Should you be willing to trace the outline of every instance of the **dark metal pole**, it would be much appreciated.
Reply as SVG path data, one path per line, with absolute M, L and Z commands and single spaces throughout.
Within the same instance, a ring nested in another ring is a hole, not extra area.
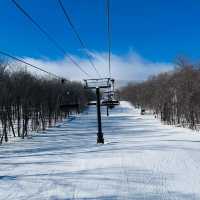
M 107 116 L 109 116 L 109 104 L 108 106 L 109 102 L 109 94 L 108 92 L 107 99 Z
M 97 104 L 96 102 L 97 108 L 97 112 L 98 128 L 97 139 L 97 143 L 102 143 L 103 145 L 104 141 L 103 135 L 102 131 L 101 118 L 101 110 L 100 105 L 101 107 L 100 102 L 100 90 L 98 86 L 96 89 Z
M 109 106 L 107 104 L 107 116 L 109 116 Z

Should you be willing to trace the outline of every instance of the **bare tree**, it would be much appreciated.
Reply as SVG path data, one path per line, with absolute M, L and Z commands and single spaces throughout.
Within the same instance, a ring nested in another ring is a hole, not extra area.
M 54 125 L 57 121 L 62 119 L 69 115 L 70 108 L 66 109 L 61 109 L 62 105 L 79 105 L 79 108 L 81 111 L 93 95 L 91 91 L 86 91 L 81 83 L 77 82 L 65 81 L 64 83 L 60 80 L 41 77 L 38 77 L 29 73 L 24 69 L 15 71 L 11 71 L 7 69 L 8 63 L 1 59 L 0 64 L 0 133 L 0 144 L 4 141 L 8 141 L 9 137 L 19 137 L 23 138 L 28 135 L 29 131 L 33 131 L 44 130 L 48 127 Z M 12 65 L 16 65 L 13 62 Z
M 121 90 L 121 94 L 125 99 L 130 101 L 137 107 L 143 108 L 149 110 L 153 110 L 154 114 L 160 117 L 162 121 L 168 124 L 178 124 L 185 127 L 186 126 L 192 129 L 198 129 L 198 125 L 200 122 L 200 74 L 199 65 L 191 64 L 183 58 L 176 62 L 177 66 L 175 70 L 167 73 L 162 73 L 156 76 L 154 76 L 145 81 L 141 83 L 134 84 L 130 84 L 126 87 Z

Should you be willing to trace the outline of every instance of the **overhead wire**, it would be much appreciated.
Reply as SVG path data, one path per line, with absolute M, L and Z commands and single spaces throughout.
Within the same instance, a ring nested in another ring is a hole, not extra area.
M 31 67 L 41 71 L 48 74 L 49 75 L 53 76 L 60 79 L 66 79 L 53 73 L 45 70 L 39 67 L 28 62 L 23 60 L 23 59 L 18 58 L 8 53 L 1 50 L 0 49 L 0 54 L 4 56 L 8 57 L 12 59 L 27 65 Z
M 73 31 L 80 44 L 83 49 L 87 50 L 87 48 L 83 40 L 81 39 L 80 35 L 77 30 L 70 17 L 67 11 L 62 2 L 62 0 L 58 0 L 58 2 L 62 10 L 65 17 L 65 18 L 71 27 L 71 28 Z M 89 60 L 87 60 L 91 63 L 90 64 L 94 69 L 100 78 L 101 76 L 95 65 L 90 57 L 86 51 L 86 54 Z
M 111 32 L 110 17 L 110 0 L 105 0 L 106 2 L 106 6 L 107 22 L 107 33 L 108 49 L 108 65 L 109 77 L 112 85 L 113 83 L 111 79 Z M 108 91 L 108 101 L 111 97 L 111 90 L 113 89 L 109 88 Z M 107 116 L 109 116 L 109 108 L 107 105 Z
M 35 25 L 48 39 L 48 40 L 52 42 L 55 47 L 70 59 L 70 60 L 81 72 L 85 74 L 85 75 L 90 77 L 90 74 L 85 71 L 73 58 L 72 56 L 68 54 L 65 50 L 51 35 L 43 28 L 42 27 L 41 25 L 36 22 L 36 20 L 34 20 L 28 12 L 23 8 L 21 6 L 16 0 L 11 0 L 20 11 Z
M 106 0 L 106 6 L 107 22 L 107 31 L 108 47 L 108 62 L 109 74 L 110 79 L 111 77 L 111 35 L 110 20 L 110 0 Z

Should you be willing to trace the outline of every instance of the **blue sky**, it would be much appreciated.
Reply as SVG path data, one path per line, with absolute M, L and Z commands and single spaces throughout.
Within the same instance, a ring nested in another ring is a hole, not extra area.
M 184 55 L 195 60 L 199 60 L 200 54 L 200 0 L 170 0 L 166 1 L 160 0 L 111 0 L 112 38 L 112 53 L 117 56 L 126 57 L 130 51 L 136 53 L 149 62 L 155 62 L 172 63 L 178 55 Z M 0 49 L 19 56 L 37 59 L 47 58 L 54 61 L 64 59 L 64 56 L 30 23 L 28 19 L 24 17 L 10 0 L 0 0 L 0 22 L 1 26 L 0 33 Z M 106 29 L 105 0 L 62 0 L 80 34 L 87 45 L 88 49 L 99 53 L 107 51 Z M 74 36 L 68 24 L 66 24 L 65 19 L 58 4 L 57 0 L 18 0 L 18 1 L 53 37 L 70 53 L 81 58 L 84 55 L 81 50 L 78 42 Z

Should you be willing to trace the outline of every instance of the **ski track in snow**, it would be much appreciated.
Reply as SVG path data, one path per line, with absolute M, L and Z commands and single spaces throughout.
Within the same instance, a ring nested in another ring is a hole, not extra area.
M 106 200 L 122 199 L 139 200 L 200 200 L 200 135 L 196 132 L 186 129 L 163 125 L 151 115 L 147 115 L 141 116 L 139 110 L 134 108 L 127 102 L 121 102 L 121 105 L 111 110 L 110 117 L 106 117 L 104 108 L 102 108 L 103 118 L 103 129 L 105 141 L 105 145 L 96 145 L 96 108 L 92 106 L 82 114 L 70 120 L 67 119 L 62 123 L 53 128 L 49 129 L 45 132 L 34 136 L 30 139 L 18 140 L 14 143 L 0 145 L 0 199 L 3 200 L 65 200 L 69 199 L 86 200 L 99 199 Z

